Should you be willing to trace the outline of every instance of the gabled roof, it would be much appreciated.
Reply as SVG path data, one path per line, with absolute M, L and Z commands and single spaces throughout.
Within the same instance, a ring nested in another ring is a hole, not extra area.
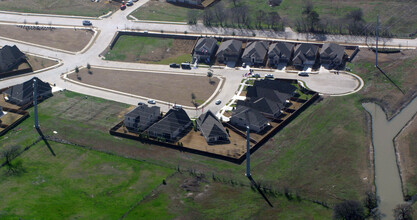
M 272 100 L 276 102 L 282 103 L 282 104 L 286 102 L 292 95 L 291 95 L 287 93 L 282 93 L 276 90 L 275 90 L 268 88 L 258 87 L 250 86 L 252 87 L 248 87 L 246 96 L 247 98 L 256 99 L 264 97 L 265 98 Z
M 232 118 L 235 117 L 240 118 L 245 121 L 250 127 L 250 125 L 254 125 L 260 127 L 261 127 L 270 121 L 266 118 L 258 111 L 254 109 L 244 106 L 240 105 L 242 106 L 237 106 L 237 108 L 233 111 Z
M 229 40 L 222 42 L 217 52 L 216 56 L 220 55 L 226 52 L 226 51 L 230 53 L 238 53 L 240 52 L 242 47 L 242 43 L 241 41 L 232 39 L 233 40 Z
M 21 60 L 25 58 L 25 56 L 15 45 L 11 47 L 7 45 L 0 49 L 0 72 L 4 72 L 8 71 L 20 62 L 21 62 Z
M 223 136 L 227 136 L 227 133 L 222 125 L 214 114 L 213 114 L 210 110 L 205 113 L 199 116 L 199 117 L 196 121 L 204 137 L 207 139 L 211 137 Z
M 319 47 L 313 44 L 300 44 L 295 47 L 294 58 L 293 60 L 300 59 L 304 62 L 309 57 L 315 57 L 318 51 Z
M 142 116 L 148 116 L 156 112 L 159 114 L 160 110 L 160 107 L 156 106 L 148 107 L 148 105 L 144 104 L 139 104 L 136 108 L 127 113 L 125 116 L 135 118 Z
M 249 58 L 253 57 L 257 59 L 262 59 L 266 56 L 267 50 L 267 46 L 268 48 L 267 42 L 263 41 L 253 41 L 255 42 L 250 42 L 246 47 L 242 55 L 242 58 Z
M 267 88 L 279 91 L 279 92 L 284 93 L 291 94 L 291 95 L 298 89 L 289 82 L 285 80 L 276 79 L 274 80 L 257 80 L 255 81 L 253 86 L 256 87 L 260 87 Z
M 237 106 L 241 105 L 249 107 L 263 113 L 274 115 L 279 112 L 283 107 L 284 109 L 284 105 L 282 102 L 276 101 L 263 97 L 254 97 L 248 99 L 244 101 L 238 99 Z
M 294 48 L 294 44 L 285 42 L 278 42 L 270 45 L 268 52 L 268 56 L 272 58 L 276 56 L 278 56 L 281 58 L 285 58 L 290 59 L 291 57 L 292 52 Z
M 320 53 L 320 57 L 321 59 L 338 60 L 341 62 L 343 59 L 345 52 L 345 47 L 339 45 L 334 43 L 325 43 L 322 48 Z
M 43 82 L 43 81 L 36 77 L 33 78 L 21 84 L 15 85 L 7 89 L 5 92 L 10 98 L 12 98 L 23 101 L 23 100 L 31 98 L 32 100 L 33 96 L 33 90 L 34 92 L 33 83 L 33 79 L 37 79 L 38 94 L 45 94 L 43 93 L 51 92 L 52 90 L 51 86 L 47 83 Z
M 209 53 L 213 52 L 213 51 L 217 45 L 217 40 L 214 38 L 200 38 L 197 42 L 197 43 L 195 47 L 195 53 L 202 54 Z
M 151 126 L 148 130 L 153 130 L 151 131 L 162 133 L 160 132 L 167 133 L 171 133 L 175 131 L 179 128 L 181 127 L 185 127 L 191 121 L 189 117 L 186 112 L 182 109 L 178 108 L 171 108 L 165 115 L 161 120 Z

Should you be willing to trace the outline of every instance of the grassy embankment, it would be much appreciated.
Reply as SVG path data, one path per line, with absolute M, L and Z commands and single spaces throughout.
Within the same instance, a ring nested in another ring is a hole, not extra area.
M 131 62 L 136 62 L 158 64 L 181 63 L 187 61 L 191 61 L 191 52 L 193 44 L 193 40 L 184 40 L 169 38 L 146 37 L 140 36 L 128 36 L 124 35 L 120 36 L 114 47 L 105 56 L 107 60 L 113 60 Z
M 410 3 L 405 1 L 385 0 L 359 1 L 346 1 L 320 0 L 313 0 L 315 10 L 318 12 L 321 18 L 333 20 L 345 17 L 351 11 L 359 8 L 363 10 L 364 18 L 365 22 L 376 22 L 376 15 L 379 15 L 382 23 L 390 27 L 392 33 L 407 35 L 417 29 L 417 15 L 410 12 L 407 16 L 403 16 L 403 12 L 410 11 Z M 270 7 L 266 1 L 262 0 L 242 0 L 237 4 L 247 6 L 251 22 L 254 27 L 258 11 L 262 10 L 266 13 L 275 11 L 287 22 L 289 26 L 294 27 L 296 22 L 300 18 L 304 5 L 304 0 L 283 0 L 280 6 L 274 7 Z M 201 18 L 203 13 L 202 10 L 191 9 L 173 5 L 165 2 L 151 1 L 131 14 L 139 19 L 144 20 L 173 21 L 178 21 L 187 22 L 187 12 L 191 10 L 196 10 Z M 222 1 L 227 8 L 233 8 L 233 0 Z
M 70 1 L 64 0 L 40 0 L 36 1 L 28 0 L 14 0 L 12 1 L 0 1 L 0 10 L 30 13 L 55 14 L 65 15 L 86 16 L 97 17 L 105 14 L 111 11 L 116 11 L 119 7 L 119 3 L 110 3 L 107 1 L 94 2 L 83 0 L 74 0 Z M 36 22 L 34 21 L 28 21 L 26 22 Z

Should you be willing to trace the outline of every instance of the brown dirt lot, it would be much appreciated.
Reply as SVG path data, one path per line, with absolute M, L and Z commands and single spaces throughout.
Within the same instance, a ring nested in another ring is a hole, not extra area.
M 69 51 L 76 52 L 81 51 L 88 43 L 94 34 L 94 32 L 89 29 L 85 30 L 66 28 L 56 28 L 52 30 L 27 30 L 23 28 L 12 25 L 0 25 L 0 36 L 16 40 L 32 43 L 55 48 Z
M 49 67 L 57 64 L 58 62 L 54 60 L 44 58 L 36 56 L 28 55 L 26 55 L 27 57 L 28 62 L 31 64 L 33 72 L 34 71 L 35 71 Z
M 205 101 L 210 97 L 217 87 L 219 82 L 219 78 L 213 78 L 214 83 L 210 84 L 208 78 L 204 76 L 183 75 L 175 74 L 167 74 L 144 72 L 122 71 L 107 69 L 91 69 L 91 74 L 89 74 L 86 68 L 80 70 L 78 75 L 81 80 L 77 79 L 77 73 L 69 74 L 69 78 L 84 83 L 132 94 L 183 105 L 189 106 L 193 106 L 191 96 L 193 92 L 196 97 L 196 101 L 201 100 Z

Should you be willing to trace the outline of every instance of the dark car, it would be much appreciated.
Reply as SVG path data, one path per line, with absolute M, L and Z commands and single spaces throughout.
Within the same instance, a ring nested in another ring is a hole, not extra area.
M 191 69 L 191 67 L 190 63 L 186 62 L 187 63 L 181 63 L 181 68 L 184 69 Z
M 124 4 L 122 5 L 121 5 L 120 9 L 123 10 L 127 9 L 126 8 L 126 5 Z
M 91 26 L 92 25 L 91 21 L 85 20 L 81 23 L 85 26 Z
M 169 66 L 172 68 L 180 68 L 180 65 L 175 63 L 171 63 Z

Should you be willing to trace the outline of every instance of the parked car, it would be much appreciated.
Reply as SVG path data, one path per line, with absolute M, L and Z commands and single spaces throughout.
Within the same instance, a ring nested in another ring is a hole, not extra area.
M 216 100 L 215 104 L 218 105 L 220 105 L 221 104 L 221 100 Z
M 128 6 L 132 6 L 133 5 L 133 1 L 129 1 L 125 4 Z
M 126 9 L 126 5 L 124 4 L 122 4 L 120 8 L 121 10 L 125 10 Z
M 246 63 L 243 63 L 242 66 L 244 68 L 246 68 Z
M 191 69 L 191 67 L 190 63 L 186 62 L 185 63 L 181 63 L 181 68 L 184 69 Z
M 175 63 L 171 63 L 169 66 L 172 68 L 180 68 L 180 65 Z
M 260 78 L 260 74 L 256 73 L 252 75 L 254 76 L 252 77 L 259 78 Z
M 152 99 L 149 99 L 147 102 L 150 104 L 156 104 L 156 101 Z
M 91 26 L 92 25 L 91 21 L 87 20 L 85 20 L 81 23 L 85 26 Z
M 173 108 L 178 109 L 182 109 L 182 105 L 175 104 L 174 103 Z
M 299 72 L 298 75 L 301 76 L 309 76 L 309 73 L 307 72 Z
M 273 74 L 265 74 L 265 78 L 274 78 Z

